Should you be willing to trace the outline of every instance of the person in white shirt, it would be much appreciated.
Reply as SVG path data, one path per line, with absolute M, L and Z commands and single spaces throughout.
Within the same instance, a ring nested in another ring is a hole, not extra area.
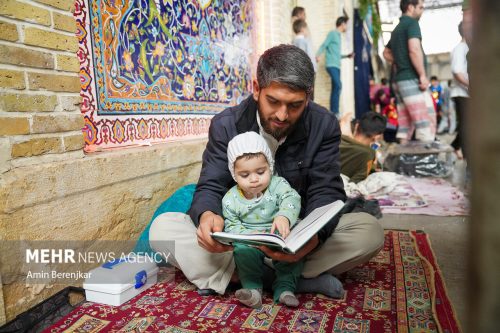
M 308 36 L 308 28 L 307 24 L 304 20 L 298 19 L 293 22 L 293 30 L 295 34 L 292 44 L 298 47 L 307 53 L 313 64 L 314 70 L 317 73 L 317 64 L 316 59 L 311 40 Z
M 453 83 L 451 88 L 450 95 L 455 105 L 457 120 L 457 135 L 451 145 L 454 148 L 458 158 L 462 158 L 466 156 L 466 147 L 464 147 L 465 139 L 465 126 L 467 117 L 466 110 L 469 97 L 469 80 L 467 68 L 467 54 L 469 50 L 468 46 L 464 37 L 462 23 L 457 27 L 462 38 L 461 42 L 455 47 L 451 53 L 451 69 L 453 76 Z
M 292 14 L 292 28 L 294 33 L 294 37 L 291 44 L 298 47 L 307 53 L 313 64 L 315 74 L 317 71 L 317 63 L 316 59 L 313 45 L 310 33 L 308 26 L 306 22 L 306 15 L 304 7 L 294 7 Z M 314 85 L 313 90 L 311 94 L 311 100 L 314 100 Z

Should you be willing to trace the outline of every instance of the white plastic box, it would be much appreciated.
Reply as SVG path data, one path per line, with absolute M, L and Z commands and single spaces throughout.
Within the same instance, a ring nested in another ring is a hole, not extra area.
M 87 301 L 116 306 L 119 306 L 153 285 L 157 282 L 157 278 L 158 268 L 155 262 L 148 257 L 131 254 L 129 256 L 106 263 L 90 271 L 90 275 L 83 284 L 85 291 Z

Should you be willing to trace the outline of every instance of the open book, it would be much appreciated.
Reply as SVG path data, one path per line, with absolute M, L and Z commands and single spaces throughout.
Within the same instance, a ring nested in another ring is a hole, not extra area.
M 230 244 L 234 242 L 242 243 L 250 245 L 264 245 L 272 248 L 279 249 L 285 252 L 294 254 L 342 209 L 344 203 L 339 200 L 330 204 L 317 208 L 295 225 L 286 239 L 277 234 L 265 233 L 237 234 L 222 232 L 218 232 L 212 233 L 212 237 L 218 241 L 225 244 Z

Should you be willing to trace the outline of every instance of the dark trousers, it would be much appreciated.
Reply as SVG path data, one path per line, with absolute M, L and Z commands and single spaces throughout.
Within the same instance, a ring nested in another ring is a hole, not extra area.
M 456 113 L 457 129 L 457 134 L 454 140 L 451 145 L 455 150 L 462 149 L 463 156 L 466 157 L 466 149 L 465 144 L 466 132 L 465 127 L 466 129 L 466 119 L 467 105 L 470 98 L 464 97 L 452 97 L 455 104 Z
M 340 94 L 342 87 L 342 85 L 340 77 L 340 69 L 336 67 L 326 67 L 326 69 L 331 78 L 331 86 L 330 105 L 330 109 L 338 118 L 339 114 L 339 104 Z

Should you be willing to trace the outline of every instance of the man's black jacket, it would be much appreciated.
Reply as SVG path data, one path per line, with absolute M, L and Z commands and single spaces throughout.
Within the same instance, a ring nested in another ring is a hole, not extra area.
M 301 217 L 306 215 L 316 208 L 330 203 L 336 200 L 341 200 L 345 201 L 346 197 L 340 175 L 340 163 L 339 146 L 341 134 L 337 119 L 334 114 L 310 101 L 293 130 L 287 137 L 284 143 L 278 148 L 275 158 L 275 169 L 280 177 L 284 177 L 302 198 Z M 249 131 L 259 132 L 257 120 L 257 104 L 251 96 L 240 104 L 225 110 L 212 119 L 209 131 L 209 140 L 203 155 L 203 162 L 200 176 L 189 213 L 195 225 L 198 226 L 200 215 L 207 210 L 222 216 L 222 199 L 225 194 L 235 183 L 228 169 L 227 162 L 227 144 L 236 135 Z M 336 217 L 318 233 L 321 244 L 330 236 L 339 221 Z

